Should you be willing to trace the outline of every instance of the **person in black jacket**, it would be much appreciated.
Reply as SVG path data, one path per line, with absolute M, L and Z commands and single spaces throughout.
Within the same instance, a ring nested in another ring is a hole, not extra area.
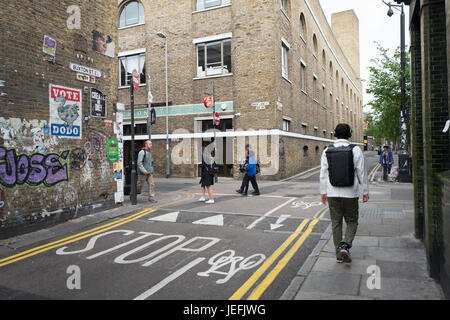
M 214 180 L 215 174 L 214 169 L 214 161 L 211 161 L 211 157 L 207 155 L 205 157 L 205 152 L 203 152 L 201 168 L 201 178 L 200 182 L 202 189 L 202 197 L 198 200 L 207 204 L 214 204 L 214 199 L 213 194 L 211 186 L 214 185 Z M 206 189 L 208 191 L 209 199 L 210 200 L 206 200 Z

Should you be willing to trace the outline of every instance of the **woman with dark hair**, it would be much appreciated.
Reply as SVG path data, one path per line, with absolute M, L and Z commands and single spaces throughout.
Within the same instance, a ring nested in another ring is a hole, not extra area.
M 214 179 L 215 175 L 214 166 L 215 162 L 213 160 L 212 156 L 206 153 L 205 150 L 205 146 L 203 149 L 201 169 L 201 178 L 200 182 L 202 190 L 202 197 L 198 200 L 207 204 L 214 204 L 213 192 L 211 186 L 214 185 Z M 210 200 L 206 200 L 206 189 L 208 191 L 209 199 Z

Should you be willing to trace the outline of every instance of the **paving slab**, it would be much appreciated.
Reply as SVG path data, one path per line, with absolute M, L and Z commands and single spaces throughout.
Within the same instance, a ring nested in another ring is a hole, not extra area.
M 375 264 L 379 267 L 382 278 L 393 278 L 415 280 L 421 280 L 428 279 L 427 268 L 425 264 L 416 262 L 408 262 L 404 261 L 400 262 L 392 261 L 376 260 Z
M 372 300 L 371 298 L 365 297 L 348 295 L 332 294 L 321 292 L 309 292 L 301 291 L 295 296 L 295 300 Z
M 355 296 L 359 294 L 359 290 L 361 279 L 361 275 L 351 274 L 347 273 L 343 273 L 315 272 L 311 272 L 304 282 L 301 288 L 301 291 L 308 292 L 321 292 L 333 294 Z
M 414 280 L 394 278 L 385 278 L 381 277 L 381 289 L 368 289 L 367 282 L 369 275 L 362 277 L 360 285 L 360 296 L 368 298 L 384 300 L 438 300 L 443 299 L 442 291 L 437 282 L 431 279 L 421 280 Z
M 379 247 L 398 248 L 423 248 L 423 244 L 418 239 L 402 237 L 380 237 L 379 240 Z
M 387 261 L 402 262 L 414 262 L 426 264 L 426 257 L 425 253 L 423 249 L 415 248 L 393 248 L 371 247 L 367 247 L 367 251 L 366 256 L 371 259 Z
M 367 269 L 369 266 L 376 265 L 376 260 L 365 260 L 353 259 L 352 263 L 337 263 L 335 258 L 327 257 L 320 257 L 317 261 L 311 271 L 314 272 L 325 272 L 338 274 L 345 273 L 361 275 L 367 275 Z

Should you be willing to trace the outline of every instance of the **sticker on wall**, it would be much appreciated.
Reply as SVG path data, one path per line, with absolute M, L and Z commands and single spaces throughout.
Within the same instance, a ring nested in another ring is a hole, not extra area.
M 82 119 L 81 115 L 82 109 L 82 93 L 80 89 L 76 89 L 50 84 L 49 89 L 50 122 L 50 129 L 51 135 L 69 138 L 81 139 L 82 123 Z
M 118 161 L 119 161 L 119 151 L 118 140 L 115 138 L 110 138 L 112 139 L 108 139 L 106 144 L 107 152 L 107 161 L 110 163 L 114 163 Z
M 44 126 L 43 130 L 44 134 L 49 134 L 49 125 L 48 124 L 44 124 Z
M 107 35 L 104 34 L 96 30 L 93 30 L 92 32 L 93 46 L 93 50 L 104 55 L 114 58 L 115 48 L 115 44 L 112 40 L 111 36 Z
M 106 95 L 105 95 L 100 91 L 94 88 L 90 88 L 91 109 L 91 116 L 105 118 L 107 114 L 106 101 Z
M 44 37 L 43 48 L 43 52 L 53 57 L 55 57 L 56 51 L 56 40 L 53 39 L 46 35 Z
M 113 171 L 114 169 L 113 178 L 116 179 L 122 179 L 122 162 L 118 161 L 113 164 Z

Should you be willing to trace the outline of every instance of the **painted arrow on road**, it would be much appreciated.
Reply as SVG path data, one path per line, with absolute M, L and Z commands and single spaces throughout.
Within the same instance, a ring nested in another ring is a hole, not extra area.
M 270 224 L 270 226 L 271 230 L 275 230 L 283 226 L 283 224 L 282 224 L 286 219 L 290 217 L 290 215 L 281 215 L 277 220 L 275 224 Z

